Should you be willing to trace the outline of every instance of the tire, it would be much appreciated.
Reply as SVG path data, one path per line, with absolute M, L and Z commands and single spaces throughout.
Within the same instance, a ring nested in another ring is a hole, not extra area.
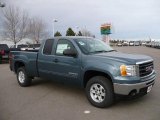
M 32 79 L 32 78 L 27 75 L 24 67 L 20 67 L 19 69 L 18 67 L 17 74 L 17 78 L 18 82 L 21 87 L 26 87 L 31 85 Z
M 101 76 L 96 76 L 92 78 L 88 81 L 88 82 L 86 86 L 86 90 L 85 88 L 86 92 L 87 98 L 92 105 L 97 107 L 102 108 L 108 107 L 113 104 L 114 100 L 114 97 L 113 86 L 110 80 L 105 77 Z

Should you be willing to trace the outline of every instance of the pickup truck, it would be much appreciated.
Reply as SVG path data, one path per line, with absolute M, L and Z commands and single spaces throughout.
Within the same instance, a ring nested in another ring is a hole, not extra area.
M 156 75 L 153 64 L 153 59 L 147 55 L 126 54 L 115 50 L 102 41 L 93 38 L 85 37 L 75 37 L 56 37 L 52 39 L 48 39 L 43 42 L 38 52 L 14 51 L 10 52 L 10 69 L 16 73 L 18 82 L 20 86 L 25 87 L 31 85 L 31 81 L 36 77 L 51 79 L 55 81 L 85 88 L 86 95 L 90 103 L 95 106 L 101 108 L 108 107 L 114 103 L 115 95 L 134 96 L 144 95 L 151 91 L 151 89 L 155 82 Z
M 7 44 L 0 44 L 0 62 L 1 64 L 4 60 L 5 62 L 8 61 L 9 57 L 9 48 Z
M 10 46 L 10 51 L 18 51 L 25 50 L 29 47 L 28 46 L 27 44 L 20 44 L 18 45 L 14 45 Z

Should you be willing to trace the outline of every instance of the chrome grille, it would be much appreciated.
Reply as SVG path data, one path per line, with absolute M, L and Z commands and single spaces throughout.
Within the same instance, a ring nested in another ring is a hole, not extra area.
M 147 62 L 145 63 L 139 64 L 139 76 L 142 77 L 146 76 L 152 73 L 153 69 L 153 61 L 149 62 Z

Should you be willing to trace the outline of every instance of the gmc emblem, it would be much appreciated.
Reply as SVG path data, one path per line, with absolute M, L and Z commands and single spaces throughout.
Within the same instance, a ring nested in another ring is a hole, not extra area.
M 150 66 L 146 67 L 146 69 L 147 73 L 148 71 L 152 71 L 153 69 L 153 67 L 151 66 Z

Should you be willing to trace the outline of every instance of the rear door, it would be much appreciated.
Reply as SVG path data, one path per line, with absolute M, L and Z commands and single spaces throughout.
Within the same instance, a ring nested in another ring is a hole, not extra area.
M 45 78 L 54 79 L 53 76 L 52 72 L 54 68 L 54 63 L 53 61 L 55 57 L 52 53 L 53 48 L 54 44 L 55 39 L 54 41 L 54 39 L 50 39 L 46 40 L 46 41 L 39 52 L 41 51 L 41 53 L 39 53 L 38 60 L 38 66 L 39 76 Z

